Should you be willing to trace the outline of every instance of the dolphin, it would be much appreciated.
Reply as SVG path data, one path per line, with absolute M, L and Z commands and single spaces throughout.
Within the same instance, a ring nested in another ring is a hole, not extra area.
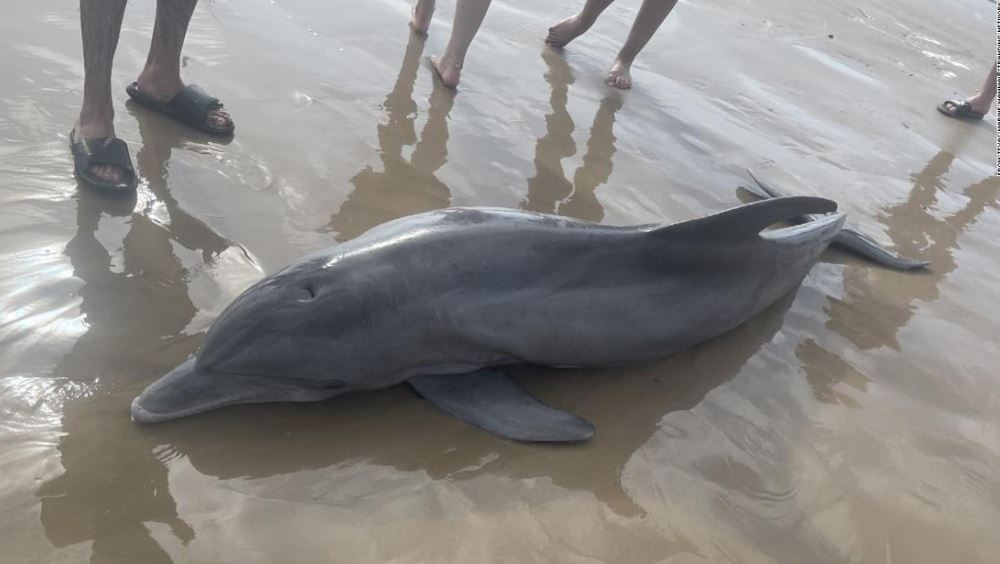
M 590 439 L 595 430 L 588 421 L 540 402 L 505 376 L 503 366 L 524 363 L 556 367 L 605 367 L 638 363 L 670 355 L 736 328 L 794 289 L 843 228 L 845 219 L 832 200 L 794 195 L 764 200 L 698 219 L 668 225 L 608 226 L 553 215 L 498 208 L 450 208 L 401 218 L 376 227 L 346 243 L 307 256 L 250 287 L 226 308 L 209 330 L 198 352 L 144 390 L 132 403 L 132 418 L 139 423 L 161 422 L 235 404 L 322 400 L 350 392 L 381 389 L 407 381 L 422 397 L 445 412 L 500 436 L 519 441 L 568 442 Z M 796 225 L 773 227 L 809 214 L 811 220 Z

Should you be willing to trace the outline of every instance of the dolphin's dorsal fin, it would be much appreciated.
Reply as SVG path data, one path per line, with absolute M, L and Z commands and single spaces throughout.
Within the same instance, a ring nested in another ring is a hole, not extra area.
M 824 198 L 801 196 L 793 196 L 770 199 L 748 204 L 701 218 L 657 228 L 651 231 L 654 236 L 675 237 L 742 239 L 759 233 L 767 227 L 778 222 L 789 221 L 808 214 L 822 214 L 835 212 L 837 208 L 836 202 Z
M 424 398 L 446 413 L 493 433 L 512 440 L 535 442 L 576 442 L 588 439 L 593 435 L 594 428 L 588 421 L 569 413 L 550 407 L 529 394 L 512 381 L 502 371 L 487 368 L 464 374 L 414 376 L 407 381 Z

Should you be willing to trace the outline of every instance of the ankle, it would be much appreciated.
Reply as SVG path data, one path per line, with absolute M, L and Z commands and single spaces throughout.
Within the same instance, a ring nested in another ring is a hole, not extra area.
M 634 61 L 634 57 L 624 56 L 626 55 L 619 54 L 615 59 L 613 65 L 621 67 L 630 68 Z
M 993 101 L 993 96 L 988 94 L 984 96 L 985 95 L 979 94 L 971 97 L 967 100 L 974 110 L 983 112 L 987 112 L 991 106 Z
M 114 137 L 113 113 L 95 113 L 84 109 L 80 114 L 78 119 L 74 127 L 77 137 L 83 138 Z
M 574 18 L 578 24 L 582 25 L 586 29 L 588 29 L 596 23 L 597 18 L 597 14 L 589 14 L 585 11 L 581 11 L 581 12 L 575 15 Z
M 450 69 L 461 70 L 464 63 L 464 54 L 454 53 L 446 49 L 438 58 L 439 66 L 443 68 Z
M 154 63 L 148 63 L 140 74 L 137 79 L 140 88 L 146 92 L 152 94 L 174 94 L 184 87 L 179 74 L 179 68 L 173 65 L 158 65 Z
M 98 108 L 90 107 L 85 103 L 79 114 L 77 122 L 80 126 L 89 128 L 98 127 L 108 128 L 113 124 L 114 116 L 114 111 L 112 107 L 102 108 Z

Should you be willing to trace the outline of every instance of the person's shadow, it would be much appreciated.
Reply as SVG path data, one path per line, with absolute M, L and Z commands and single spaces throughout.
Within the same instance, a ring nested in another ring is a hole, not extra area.
M 413 99 L 413 91 L 420 65 L 424 42 L 412 33 L 393 89 L 386 97 L 383 107 L 387 115 L 387 122 L 378 126 L 379 155 L 382 162 L 382 171 L 377 171 L 369 164 L 351 179 L 354 188 L 330 221 L 327 230 L 334 232 L 338 242 L 352 239 L 372 227 L 399 217 L 446 207 L 450 204 L 451 193 L 448 186 L 435 176 L 436 171 L 447 162 L 448 117 L 454 103 L 454 91 L 435 81 L 429 103 L 426 121 L 418 139 L 415 127 L 417 119 L 417 105 Z M 414 146 L 408 160 L 403 154 L 404 148 Z
M 613 93 L 602 99 L 592 124 L 586 150 L 580 167 L 575 171 L 572 181 L 568 180 L 561 161 L 576 154 L 576 146 L 572 137 L 575 125 L 567 109 L 569 86 L 576 80 L 565 60 L 550 49 L 544 49 L 542 56 L 549 68 L 544 77 L 551 87 L 550 102 L 551 112 L 545 116 L 546 134 L 537 140 L 534 161 L 536 174 L 528 180 L 528 194 L 520 206 L 526 210 L 559 214 L 599 223 L 603 219 L 604 211 L 596 196 L 596 189 L 607 181 L 613 170 L 612 158 L 615 152 L 615 139 L 613 131 L 616 114 L 622 106 L 620 95 Z
M 888 235 L 895 246 L 902 254 L 930 261 L 929 271 L 925 273 L 900 273 L 871 269 L 867 266 L 848 266 L 845 272 L 845 297 L 828 299 L 829 318 L 826 325 L 862 350 L 870 350 L 884 346 L 899 350 L 897 334 L 912 318 L 918 308 L 916 301 L 931 302 L 939 297 L 938 285 L 956 268 L 954 253 L 960 237 L 988 207 L 997 205 L 1000 194 L 1000 178 L 990 176 L 965 188 L 962 193 L 968 200 L 962 208 L 942 218 L 935 217 L 939 193 L 944 187 L 942 178 L 949 171 L 956 155 L 943 149 L 932 158 L 922 170 L 912 175 L 913 186 L 906 201 L 883 209 L 879 217 L 888 227 Z M 806 370 L 808 379 L 819 399 L 850 404 L 849 396 L 835 389 L 842 381 L 863 391 L 869 379 L 838 356 L 826 350 L 812 339 L 801 342 L 796 351 Z M 885 300 L 871 289 L 881 286 L 878 279 L 907 275 L 906 285 L 896 285 L 892 300 Z
M 231 244 L 181 208 L 170 194 L 168 163 L 172 150 L 192 136 L 179 126 L 146 111 L 135 111 L 143 143 L 137 154 L 137 170 L 147 181 L 153 200 L 143 190 L 138 209 L 136 196 L 114 197 L 81 186 L 77 192 L 77 233 L 65 248 L 75 276 L 83 282 L 78 295 L 87 330 L 55 368 L 52 377 L 74 383 L 62 409 L 62 434 L 58 446 L 63 473 L 40 486 L 41 522 L 49 540 L 56 548 L 92 540 L 92 562 L 171 562 L 168 555 L 153 538 L 145 523 L 163 523 L 184 544 L 195 536 L 191 527 L 178 517 L 159 446 L 129 420 L 129 403 L 142 387 L 180 361 L 194 348 L 194 340 L 183 332 L 197 311 L 188 294 L 188 270 L 174 252 L 175 245 L 197 252 L 206 266 Z

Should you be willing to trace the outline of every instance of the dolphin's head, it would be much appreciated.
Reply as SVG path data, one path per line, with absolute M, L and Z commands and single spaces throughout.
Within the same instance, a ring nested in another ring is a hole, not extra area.
M 349 285 L 320 285 L 315 272 L 292 269 L 266 279 L 244 292 L 221 315 L 208 332 L 199 352 L 145 389 L 132 403 L 132 417 L 136 422 L 151 423 L 187 416 L 229 405 L 248 403 L 321 400 L 361 388 L 360 373 L 352 370 L 350 361 L 357 353 L 359 328 L 364 318 L 364 299 Z

